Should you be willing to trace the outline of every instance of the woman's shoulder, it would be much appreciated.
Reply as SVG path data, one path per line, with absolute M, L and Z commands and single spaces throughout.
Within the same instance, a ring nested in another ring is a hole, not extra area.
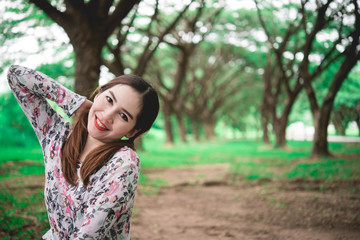
M 114 155 L 111 160 L 112 160 L 113 164 L 119 165 L 128 164 L 135 164 L 138 168 L 140 164 L 140 158 L 138 154 L 132 149 L 126 146 L 123 146 L 125 147 L 120 148 Z
M 98 186 L 104 186 L 99 184 L 106 183 L 110 180 L 116 178 L 120 176 L 124 177 L 125 176 L 135 176 L 140 170 L 140 160 L 138 155 L 135 151 L 130 148 L 126 147 L 122 147 L 122 148 L 118 150 L 108 162 L 92 176 L 90 181 L 94 184 Z

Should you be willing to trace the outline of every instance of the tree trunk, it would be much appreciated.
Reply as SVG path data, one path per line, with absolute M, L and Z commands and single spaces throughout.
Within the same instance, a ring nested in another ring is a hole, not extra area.
M 205 136 L 207 140 L 210 140 L 215 138 L 215 130 L 214 132 L 215 125 L 215 121 L 205 121 L 207 122 L 203 122 L 204 132 Z
M 314 135 L 313 144 L 311 155 L 312 159 L 320 156 L 329 156 L 330 154 L 328 149 L 327 134 L 327 130 L 329 119 L 329 117 L 326 117 L 324 111 L 320 111 L 322 112 L 317 112 L 313 114 L 314 118 L 314 123 L 315 131 Z M 331 107 L 330 110 L 331 112 Z
M 327 129 L 329 122 L 331 113 L 336 95 L 345 79 L 346 79 L 348 75 L 351 70 L 355 65 L 360 56 L 360 55 L 356 55 L 356 58 L 354 55 L 353 49 L 349 48 L 351 49 L 346 56 L 338 71 L 335 75 L 333 79 L 332 83 L 328 90 L 328 92 L 324 99 L 321 107 L 319 111 L 315 112 L 313 111 L 315 130 L 312 150 L 311 157 L 326 156 L 330 155 L 328 148 L 327 141 Z M 307 94 L 310 102 L 316 100 L 311 98 L 311 94 Z M 359 18 L 359 26 L 360 24 L 360 16 Z M 359 29 L 359 35 L 356 36 L 359 37 L 360 33 Z M 309 92 L 311 92 L 311 88 Z
M 360 136 L 360 113 L 359 113 L 356 119 L 356 123 L 358 128 L 359 138 Z
M 174 142 L 173 131 L 171 121 L 171 109 L 170 105 L 166 102 L 164 100 L 163 105 L 164 123 L 164 127 L 166 135 L 166 144 L 172 145 Z
M 284 118 L 279 118 L 281 119 L 276 119 L 273 124 L 274 128 L 275 135 L 276 139 L 275 140 L 275 144 L 277 147 L 281 147 L 281 148 L 286 146 L 286 131 L 287 121 L 281 120 Z
M 75 72 L 75 92 L 76 92 L 87 97 L 89 97 L 94 90 L 98 87 L 98 83 L 100 74 L 101 58 L 101 48 L 98 44 L 90 43 L 84 43 L 77 45 L 73 44 L 76 57 Z M 86 51 L 83 50 L 86 49 Z
M 335 130 L 337 135 L 345 136 L 345 133 L 346 127 L 343 120 L 343 117 L 340 112 L 333 111 L 333 118 L 332 123 L 334 124 Z
M 263 135 L 263 143 L 266 144 L 270 144 L 270 142 L 268 132 L 268 125 L 269 119 L 267 109 L 262 104 L 261 109 L 261 120 Z
M 327 130 L 330 119 L 332 109 L 336 94 L 340 88 L 341 84 L 345 79 L 343 72 L 340 71 L 335 75 L 333 83 L 329 89 L 328 93 L 325 98 L 320 109 L 316 111 L 313 111 L 314 125 L 315 129 L 313 142 L 313 146 L 311 154 L 311 157 L 327 156 L 331 155 L 328 149 L 327 134 Z
M 270 51 L 268 51 L 267 56 L 267 64 L 266 62 L 265 70 L 263 76 L 263 89 L 262 102 L 260 107 L 261 109 L 261 122 L 263 134 L 263 143 L 266 144 L 270 144 L 268 126 L 270 113 L 269 111 L 274 107 L 274 103 L 275 101 L 273 97 L 272 90 L 271 79 L 272 81 L 274 73 L 274 69 L 272 66 L 272 60 L 271 56 Z
M 335 125 L 335 130 L 337 135 L 344 136 L 346 135 L 346 128 L 342 126 L 338 126 L 337 128 Z
M 181 114 L 176 114 L 177 119 L 178 127 L 180 138 L 182 142 L 186 142 L 186 130 L 184 122 L 182 116 L 179 115 Z
M 63 28 L 67 34 L 74 49 L 76 58 L 75 75 L 75 91 L 82 95 L 89 96 L 92 91 L 98 86 L 101 62 L 101 54 L 102 48 L 106 43 L 107 38 L 111 35 L 115 28 L 119 26 L 122 20 L 126 17 L 133 7 L 139 1 L 135 0 L 122 0 L 113 5 L 113 1 L 80 1 L 65 1 L 65 9 L 59 10 L 56 3 L 51 3 L 55 1 L 41 0 L 28 0 L 42 10 L 53 20 Z M 113 6 L 114 10 L 109 15 L 109 11 Z
M 192 121 L 193 131 L 194 137 L 197 142 L 200 141 L 200 136 L 199 127 L 199 123 L 196 121 Z
M 355 119 L 358 129 L 358 133 L 360 137 L 360 103 L 355 107 L 356 111 L 356 119 Z
M 286 130 L 288 122 L 288 119 L 293 105 L 296 99 L 302 88 L 301 89 L 300 85 L 296 85 L 291 95 L 288 95 L 285 101 L 285 105 L 280 118 L 277 118 L 276 115 L 275 111 L 273 111 L 273 122 L 274 130 L 276 138 L 276 146 L 281 147 L 285 147 L 286 145 Z

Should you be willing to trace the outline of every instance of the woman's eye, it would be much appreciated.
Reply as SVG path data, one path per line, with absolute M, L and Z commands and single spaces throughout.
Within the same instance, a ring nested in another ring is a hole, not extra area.
M 106 95 L 106 100 L 110 103 L 112 103 L 113 102 L 111 98 L 107 96 Z
M 124 113 L 120 113 L 120 116 L 127 122 L 128 122 L 128 118 Z

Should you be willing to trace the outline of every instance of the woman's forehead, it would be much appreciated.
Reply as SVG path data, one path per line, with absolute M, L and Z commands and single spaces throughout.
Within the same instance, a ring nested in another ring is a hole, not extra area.
M 126 108 L 130 113 L 130 111 L 134 113 L 134 115 L 138 115 L 136 114 L 140 111 L 141 101 L 141 95 L 134 89 L 131 86 L 123 84 L 118 84 L 108 89 L 103 93 L 105 93 L 109 94 L 113 99 L 115 104 L 119 105 L 119 107 Z
M 106 90 L 106 92 L 112 92 L 115 96 L 120 98 L 124 96 L 129 97 L 140 98 L 140 94 L 132 87 L 128 85 L 124 84 L 118 84 Z

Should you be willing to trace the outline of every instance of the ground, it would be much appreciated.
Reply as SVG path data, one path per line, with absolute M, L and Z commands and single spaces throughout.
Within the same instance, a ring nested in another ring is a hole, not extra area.
M 156 188 L 144 185 L 139 186 L 132 223 L 132 240 L 162 240 L 169 239 L 174 240 L 187 239 L 206 240 L 219 239 L 291 239 L 298 240 L 317 239 L 321 240 L 342 239 L 360 239 L 360 181 L 327 183 L 320 181 L 298 180 L 263 180 L 247 181 L 233 178 L 228 171 L 230 165 L 224 164 L 204 165 L 186 166 L 174 169 L 160 169 L 144 171 L 150 180 L 162 183 L 167 186 Z
M 253 240 L 263 239 L 322 240 L 351 240 L 360 239 L 360 180 L 329 182 L 317 180 L 291 180 L 279 179 L 245 180 L 230 174 L 228 164 L 183 166 L 176 168 L 143 170 L 151 185 L 139 184 L 132 220 L 131 231 L 133 240 L 187 240 L 240 239 Z M 42 193 L 43 187 L 44 175 L 26 176 L 17 179 L 8 179 L 0 181 L 2 188 L 19 196 L 15 200 L 21 196 L 32 196 L 35 192 Z M 40 229 L 47 229 L 46 213 L 44 203 L 39 199 L 35 199 L 42 208 L 43 222 L 38 221 L 39 216 L 32 216 L 31 206 L 24 214 L 21 210 L 10 214 L 26 219 L 29 223 L 20 227 L 24 231 L 31 228 L 35 230 L 35 236 L 41 236 Z M 0 232 L 0 238 L 9 236 L 9 232 Z M 45 228 L 40 224 L 46 224 Z

